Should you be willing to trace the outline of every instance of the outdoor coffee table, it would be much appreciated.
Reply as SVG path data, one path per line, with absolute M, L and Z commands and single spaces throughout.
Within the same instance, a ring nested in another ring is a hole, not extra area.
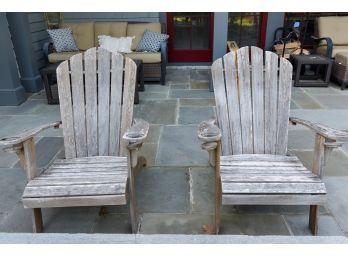
M 327 87 L 329 84 L 331 74 L 332 64 L 332 60 L 329 58 L 321 55 L 315 54 L 309 55 L 291 55 L 291 60 L 295 67 L 295 79 L 294 86 L 297 87 L 301 86 L 308 87 Z M 301 75 L 301 72 L 304 67 L 303 65 L 316 65 L 315 71 L 315 75 Z M 320 78 L 320 68 L 325 67 L 324 78 Z
M 52 91 L 52 87 L 56 87 L 56 83 L 54 83 L 56 74 L 56 70 L 59 65 L 62 62 L 57 62 L 59 63 L 54 63 L 50 64 L 42 69 L 41 70 L 41 74 L 43 79 L 45 91 L 46 91 L 47 103 L 51 105 L 52 104 L 59 104 L 58 93 L 58 92 L 53 93 Z M 144 91 L 144 82 L 143 65 L 143 61 L 137 59 L 133 61 L 136 63 L 137 67 L 137 76 L 136 80 L 137 82 L 135 88 L 134 103 L 137 104 L 139 103 L 139 91 Z

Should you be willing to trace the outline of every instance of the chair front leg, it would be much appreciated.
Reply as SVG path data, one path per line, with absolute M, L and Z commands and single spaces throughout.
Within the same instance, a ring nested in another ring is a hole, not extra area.
M 18 149 L 17 153 L 20 159 L 24 169 L 26 170 L 27 178 L 28 182 L 34 178 L 37 174 L 36 157 L 34 138 L 33 137 L 23 142 L 23 147 L 22 149 Z M 33 228 L 33 232 L 36 233 L 41 233 L 43 229 L 43 222 L 42 217 L 41 208 L 34 208 L 32 211 Z

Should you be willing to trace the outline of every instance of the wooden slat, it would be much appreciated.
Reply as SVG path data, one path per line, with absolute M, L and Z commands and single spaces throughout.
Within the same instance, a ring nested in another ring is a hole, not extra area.
M 87 168 L 106 168 L 121 167 L 125 167 L 127 166 L 126 162 L 122 162 L 124 161 L 120 162 L 116 162 L 100 163 L 74 163 L 66 164 L 62 163 L 54 164 L 49 168 L 62 169 L 69 169 L 82 168 L 80 169 Z
M 133 117 L 134 95 L 136 79 L 136 65 L 134 61 L 127 57 L 126 56 L 125 61 L 124 85 L 123 99 L 121 119 L 121 138 L 129 127 L 130 128 L 132 123 Z M 120 153 L 121 157 L 126 155 L 126 151 L 125 142 L 121 140 Z
M 104 176 L 123 175 L 127 174 L 122 170 L 115 171 L 95 171 L 89 170 L 91 171 L 81 172 L 73 172 L 75 171 L 69 172 L 71 171 L 60 172 L 52 171 L 54 172 L 48 171 L 47 171 L 42 175 L 40 176 L 45 177 L 78 177 L 99 176 Z
M 57 197 L 35 198 L 23 198 L 22 201 L 25 208 L 46 208 L 57 207 L 90 206 L 94 206 L 117 205 L 126 205 L 126 194 L 122 194 L 120 195 L 113 195 L 91 196 L 85 196 L 63 197 Z
M 237 77 L 236 56 L 236 52 L 231 52 L 223 57 L 224 64 L 226 88 L 226 99 L 228 111 L 228 117 L 230 129 L 230 137 L 226 140 L 231 140 L 232 146 L 232 151 L 230 154 L 242 154 L 242 145 L 240 117 L 239 98 L 239 86 Z M 227 152 L 223 152 L 223 154 L 228 154 Z
M 120 142 L 121 134 L 120 136 L 121 124 L 121 107 L 122 93 L 123 71 L 123 56 L 120 54 L 112 54 L 111 77 L 111 86 L 110 109 L 110 129 L 109 134 L 110 132 L 109 139 L 110 137 L 109 146 L 109 155 L 114 155 L 114 156 L 119 154 Z
M 265 89 L 264 87 L 265 93 L 265 109 L 264 113 L 265 117 L 265 154 L 275 154 L 275 147 L 277 135 L 277 108 L 278 90 L 277 85 L 278 61 L 278 57 L 276 54 L 266 51 L 265 54 Z
M 253 135 L 254 153 L 264 153 L 264 142 L 265 138 L 264 129 L 264 78 L 263 73 L 264 75 L 263 66 L 264 68 L 263 61 L 263 50 L 257 47 L 251 46 L 251 59 L 252 77 L 251 82 L 252 80 L 252 102 L 253 124 Z
M 288 134 L 288 129 L 290 110 L 291 89 L 292 81 L 292 66 L 290 62 L 284 58 L 280 58 L 280 72 L 279 76 L 278 97 L 277 122 L 277 135 L 276 150 L 276 154 L 286 154 L 287 150 Z
M 29 187 L 47 186 L 72 185 L 82 185 L 97 184 L 101 184 L 122 183 L 126 183 L 127 179 L 127 176 L 111 176 L 113 177 L 107 176 L 106 177 L 100 176 L 102 177 L 84 178 L 81 177 L 77 178 L 51 178 L 37 179 L 33 180 L 26 185 Z
M 305 174 L 305 173 L 301 175 L 296 174 L 283 176 L 283 174 L 262 175 L 256 174 L 255 175 L 251 174 L 221 174 L 221 179 L 223 183 L 238 182 L 256 182 L 254 183 L 261 182 L 273 182 L 284 183 L 288 182 L 307 183 L 305 182 L 321 183 L 321 182 L 320 178 L 312 174 L 309 173 Z
M 96 48 L 91 48 L 86 51 L 84 55 L 85 61 L 85 79 L 86 101 L 86 118 L 87 146 L 88 156 L 94 156 L 98 155 L 98 120 L 97 89 L 97 80 L 96 73 L 97 75 L 96 68 L 97 70 L 96 63 L 97 63 Z
M 262 167 L 253 167 L 251 168 L 247 166 L 243 167 L 244 166 L 236 166 L 232 167 L 228 166 L 221 166 L 221 173 L 264 173 L 262 174 L 271 173 L 275 173 L 277 174 L 281 172 L 292 173 L 297 173 L 301 172 L 308 173 L 312 173 L 309 171 L 304 167 L 266 167 L 268 166 Z
M 222 190 L 224 194 L 230 194 L 234 193 L 237 194 L 244 194 L 242 193 L 249 194 L 325 194 L 326 190 L 323 183 L 222 183 Z
M 221 156 L 221 161 L 229 160 L 232 161 L 270 161 L 274 162 L 281 161 L 279 162 L 290 161 L 295 161 L 299 162 L 299 160 L 297 156 L 289 156 L 279 155 L 259 154 L 244 154 L 240 155 L 237 155 Z
M 251 92 L 250 74 L 249 57 L 249 47 L 243 47 L 237 51 L 238 75 L 239 82 L 240 102 L 239 100 L 240 108 L 241 125 L 242 139 L 242 147 L 243 153 L 248 154 L 253 153 L 253 138 L 252 115 Z
M 60 102 L 60 111 L 62 122 L 63 131 L 64 139 L 65 155 L 67 159 L 76 157 L 75 141 L 74 130 L 74 126 L 72 106 L 70 83 L 69 68 L 68 61 L 63 61 L 58 67 L 56 71 L 57 76 L 57 80 L 58 90 Z
M 237 166 L 254 167 L 258 168 L 259 167 L 303 167 L 302 163 L 297 161 L 291 162 L 285 162 L 259 161 L 231 161 L 227 160 L 221 162 L 221 166 L 231 166 L 229 167 Z
M 109 111 L 110 89 L 110 52 L 102 48 L 98 48 L 98 141 L 99 155 L 108 155 L 109 145 Z
M 71 79 L 72 89 L 72 94 L 74 123 L 75 141 L 76 153 L 76 157 L 80 157 L 87 156 L 86 128 L 85 109 L 85 102 L 84 91 L 82 59 L 82 54 L 76 54 L 70 58 Z
M 126 183 L 118 184 L 113 183 L 111 184 L 87 185 L 78 185 L 56 186 L 48 186 L 30 187 L 26 187 L 23 194 L 23 198 L 43 197 L 78 196 L 106 195 L 125 194 Z
M 269 195 L 271 194 L 263 195 L 251 195 L 245 194 L 241 195 L 235 194 L 224 194 L 222 197 L 222 204 L 227 205 L 301 205 L 320 204 L 324 204 L 327 198 L 325 194 L 293 195 Z
M 96 163 L 100 163 L 119 162 L 127 162 L 127 158 L 126 157 L 122 157 L 116 156 L 118 157 L 112 156 L 96 156 L 92 157 L 86 157 L 70 159 L 56 159 L 54 162 L 54 164 L 60 164 L 81 163 L 90 163 L 88 164 Z
M 227 155 L 232 154 L 231 147 L 231 140 L 228 113 L 226 97 L 225 84 L 223 74 L 223 70 L 222 61 L 223 60 L 219 59 L 214 62 L 211 69 L 212 71 L 212 78 L 214 85 L 214 90 L 216 105 L 216 113 L 218 121 L 218 125 L 221 131 L 222 138 L 221 140 L 222 154 Z
M 100 173 L 104 172 L 105 173 L 124 174 L 126 169 L 126 167 L 116 167 L 112 168 L 83 168 L 77 169 L 79 168 L 73 169 L 51 169 L 46 171 L 45 174 L 63 173 L 66 174 L 68 173 L 73 174 L 79 173 L 83 174 L 87 174 L 91 172 L 95 173 L 100 172 Z
M 68 177 L 72 179 L 85 179 L 83 178 L 90 179 L 94 179 L 96 180 L 101 177 L 109 177 L 107 178 L 116 177 L 127 177 L 127 173 L 119 173 L 111 172 L 107 173 L 102 172 L 100 173 L 96 172 L 78 173 L 71 173 L 67 174 L 61 173 L 56 173 L 46 174 L 45 172 L 38 177 L 37 177 L 34 179 L 41 180 L 48 180 L 52 178 L 53 179 L 66 179 L 66 177 Z

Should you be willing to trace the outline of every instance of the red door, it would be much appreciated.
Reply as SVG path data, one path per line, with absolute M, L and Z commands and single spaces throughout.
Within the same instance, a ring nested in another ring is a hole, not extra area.
M 189 13 L 183 12 L 185 13 L 167 13 L 167 31 L 170 36 L 168 44 L 168 52 L 169 62 L 208 62 L 212 61 L 213 35 L 213 13 L 199 13 L 197 12 Z

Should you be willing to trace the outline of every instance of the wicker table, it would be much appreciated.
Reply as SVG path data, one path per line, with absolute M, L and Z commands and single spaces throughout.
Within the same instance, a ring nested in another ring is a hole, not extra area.
M 291 59 L 294 64 L 295 68 L 295 79 L 294 86 L 297 87 L 301 86 L 314 87 L 327 87 L 329 84 L 331 74 L 332 64 L 332 60 L 324 56 L 315 54 L 309 55 L 291 55 Z M 314 75 L 307 75 L 301 74 L 303 70 L 304 66 L 302 65 L 311 65 L 312 68 L 315 64 L 315 71 Z M 320 68 L 325 67 L 324 78 L 320 79 Z
M 58 92 L 55 89 L 52 93 L 52 88 L 58 89 L 57 88 L 55 80 L 56 74 L 56 70 L 58 66 L 61 62 L 57 63 L 50 64 L 42 69 L 41 70 L 41 75 L 43 79 L 45 91 L 46 91 L 47 103 L 50 104 L 59 104 Z M 139 91 L 144 91 L 144 81 L 143 64 L 142 60 L 134 60 L 137 66 L 137 76 L 136 81 L 137 81 L 135 89 L 134 101 L 135 105 L 139 103 Z

